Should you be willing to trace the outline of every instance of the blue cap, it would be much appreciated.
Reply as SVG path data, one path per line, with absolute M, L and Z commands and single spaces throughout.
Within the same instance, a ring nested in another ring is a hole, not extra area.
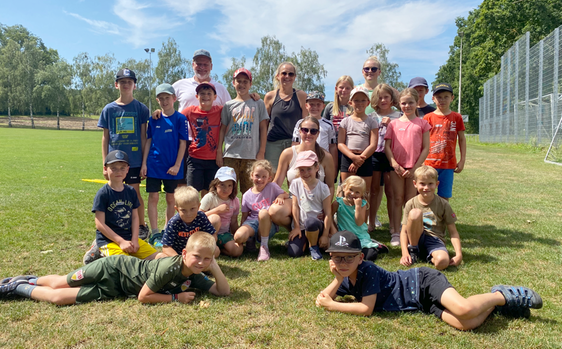
M 428 84 L 426 80 L 422 77 L 414 77 L 416 78 L 411 79 L 409 83 L 408 88 L 413 88 L 418 86 L 422 86 L 428 88 Z

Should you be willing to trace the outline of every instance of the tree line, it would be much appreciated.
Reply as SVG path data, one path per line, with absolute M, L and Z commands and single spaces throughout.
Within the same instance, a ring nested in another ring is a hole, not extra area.
M 457 33 L 453 44 L 450 48 L 448 61 L 439 70 L 436 76 L 436 82 L 450 82 L 458 92 L 461 34 L 462 36 L 462 89 L 461 112 L 470 116 L 470 121 L 467 127 L 468 133 L 478 133 L 479 127 L 479 100 L 483 95 L 483 86 L 486 81 L 498 73 L 501 68 L 501 58 L 510 47 L 526 32 L 530 32 L 531 46 L 538 42 L 562 24 L 562 0 L 484 0 L 476 10 L 470 12 L 467 18 L 460 17 L 456 19 Z M 458 93 L 454 94 L 458 99 Z
M 115 73 L 120 69 L 126 67 L 136 72 L 138 80 L 134 98 L 149 106 L 149 90 L 164 82 L 172 83 L 180 79 L 193 76 L 191 59 L 184 56 L 173 38 L 168 38 L 157 52 L 157 63 L 152 72 L 149 58 L 139 60 L 130 58 L 123 62 L 117 60 L 112 53 L 99 56 L 93 56 L 86 52 L 79 53 L 70 62 L 60 57 L 57 51 L 46 46 L 41 39 L 20 25 L 8 26 L 0 24 L 0 114 L 8 116 L 10 127 L 12 115 L 30 115 L 32 127 L 34 127 L 33 115 L 70 115 L 74 116 L 99 115 L 106 104 L 118 98 L 118 92 L 114 87 Z M 224 84 L 233 98 L 236 94 L 231 83 L 234 71 L 238 68 L 244 66 L 250 69 L 253 75 L 252 91 L 258 93 L 263 97 L 267 92 L 273 90 L 273 79 L 277 66 L 284 61 L 292 61 L 298 68 L 298 78 L 295 83 L 296 87 L 308 92 L 314 90 L 325 92 L 324 80 L 327 76 L 327 72 L 316 51 L 303 47 L 297 52 L 288 53 L 284 45 L 274 36 L 266 36 L 261 39 L 261 46 L 257 48 L 249 66 L 246 57 L 232 58 L 232 65 L 220 77 L 214 74 L 213 79 Z M 382 74 L 378 80 L 400 89 L 406 86 L 400 79 L 401 75 L 397 64 L 388 61 L 388 50 L 382 43 L 376 43 L 365 52 L 369 55 L 378 55 L 382 68 Z

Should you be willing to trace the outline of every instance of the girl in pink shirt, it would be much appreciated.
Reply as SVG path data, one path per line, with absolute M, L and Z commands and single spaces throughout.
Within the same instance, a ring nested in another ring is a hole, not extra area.
M 392 231 L 399 236 L 402 210 L 404 204 L 416 195 L 416 189 L 413 185 L 412 179 L 415 170 L 423 164 L 429 152 L 429 131 L 431 127 L 428 122 L 418 117 L 417 106 L 419 97 L 417 92 L 413 89 L 407 88 L 400 93 L 400 105 L 403 115 L 398 119 L 392 121 L 388 126 L 385 136 L 385 152 L 391 165 L 394 170 L 391 174 L 391 183 L 394 197 Z

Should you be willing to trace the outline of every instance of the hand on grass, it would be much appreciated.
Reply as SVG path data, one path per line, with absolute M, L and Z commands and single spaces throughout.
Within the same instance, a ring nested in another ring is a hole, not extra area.
M 461 264 L 462 260 L 462 256 L 455 256 L 451 258 L 449 264 L 451 266 L 459 266 Z
M 401 265 L 408 266 L 412 265 L 411 255 L 405 255 L 401 257 L 400 262 Z
M 318 244 L 320 248 L 325 250 L 326 249 L 329 247 L 329 239 L 328 234 L 327 234 L 320 236 L 318 243 Z
M 325 294 L 324 292 L 320 292 L 320 293 L 317 297 L 316 302 L 316 306 L 318 307 L 322 307 L 326 308 L 330 305 L 333 300 L 330 296 L 330 295 Z
M 178 294 L 177 293 L 177 297 L 178 301 L 184 304 L 191 302 L 195 297 L 195 293 L 193 292 L 182 292 Z

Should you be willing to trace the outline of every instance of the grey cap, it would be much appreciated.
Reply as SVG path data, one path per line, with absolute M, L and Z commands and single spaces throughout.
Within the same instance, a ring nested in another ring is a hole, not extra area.
M 117 162 L 124 162 L 128 164 L 129 164 L 129 160 L 128 156 L 124 151 L 118 150 L 114 150 L 110 152 L 109 152 L 106 157 L 105 159 L 104 166 Z
M 171 95 L 175 95 L 175 91 L 172 85 L 171 85 L 167 83 L 162 83 L 164 84 L 160 84 L 156 89 L 156 96 L 157 96 L 162 93 L 166 93 Z
M 194 52 L 193 59 L 194 59 L 199 56 L 203 56 L 207 57 L 212 60 L 211 53 L 210 55 L 209 51 L 203 49 L 199 49 Z
M 306 100 L 309 101 L 307 100 L 317 99 L 322 101 L 323 102 L 324 102 L 325 96 L 324 94 L 318 91 L 312 91 L 307 94 L 307 96 Z

